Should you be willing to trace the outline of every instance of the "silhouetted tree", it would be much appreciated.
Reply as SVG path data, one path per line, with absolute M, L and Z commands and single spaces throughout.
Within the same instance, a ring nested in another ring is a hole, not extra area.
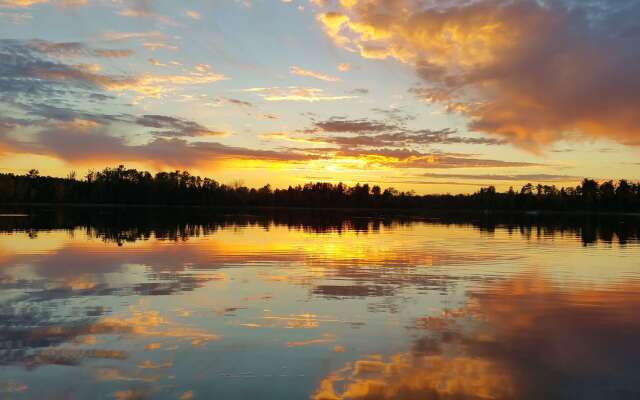
M 414 191 L 400 192 L 396 189 L 357 183 L 351 187 L 342 183 L 315 182 L 284 189 L 274 189 L 268 184 L 258 189 L 246 187 L 240 180 L 230 185 L 224 185 L 212 179 L 192 175 L 186 171 L 159 172 L 154 175 L 146 171 L 125 168 L 121 165 L 115 168 L 106 168 L 101 171 L 90 171 L 79 181 L 74 173 L 62 178 L 41 176 L 35 168 L 24 175 L 0 174 L 0 203 L 89 203 L 175 205 L 196 205 L 212 207 L 263 206 L 328 208 L 361 208 L 501 210 L 608 211 L 640 212 L 640 183 L 621 180 L 617 183 L 607 181 L 599 183 L 590 179 L 584 179 L 581 184 L 575 187 L 558 188 L 552 185 L 526 183 L 518 192 L 512 188 L 501 194 L 492 186 L 481 188 L 478 192 L 468 195 L 417 195 Z

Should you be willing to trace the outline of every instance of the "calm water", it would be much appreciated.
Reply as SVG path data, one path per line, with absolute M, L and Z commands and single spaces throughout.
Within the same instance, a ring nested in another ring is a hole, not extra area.
M 569 399 L 640 399 L 640 252 L 637 221 L 600 220 L 498 221 L 468 217 L 438 219 L 343 217 L 336 214 L 268 216 L 205 216 L 158 210 L 89 210 L 66 212 L 37 209 L 24 212 L 6 211 L 0 219 L 0 399 Z

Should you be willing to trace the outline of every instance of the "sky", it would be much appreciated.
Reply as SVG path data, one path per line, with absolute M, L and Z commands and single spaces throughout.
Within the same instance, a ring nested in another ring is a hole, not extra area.
M 640 167 L 640 1 L 630 0 L 191 0 L 0 0 L 0 172 L 24 173 L 33 168 L 46 175 L 67 176 L 72 170 L 82 177 L 88 170 L 120 165 L 153 171 L 183 169 L 229 184 L 281 187 L 315 181 L 375 184 L 423 193 L 466 193 L 491 184 L 502 190 L 529 182 L 573 186 L 584 177 L 599 179 L 637 179 Z

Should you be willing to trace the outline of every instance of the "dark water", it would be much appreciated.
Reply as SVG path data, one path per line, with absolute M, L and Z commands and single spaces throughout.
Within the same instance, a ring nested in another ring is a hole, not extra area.
M 432 218 L 350 215 L 336 213 L 206 214 L 194 210 L 108 209 L 41 210 L 5 210 L 0 219 L 0 399 L 551 399 L 640 399 L 640 254 L 638 220 L 600 217 L 500 217 L 460 215 Z

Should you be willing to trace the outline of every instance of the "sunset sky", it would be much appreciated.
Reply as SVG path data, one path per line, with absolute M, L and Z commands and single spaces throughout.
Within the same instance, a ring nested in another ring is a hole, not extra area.
M 42 174 L 61 176 L 120 164 L 153 171 L 183 169 L 227 183 L 241 181 L 250 186 L 271 185 L 281 187 L 313 181 L 367 182 L 422 193 L 471 192 L 491 183 L 501 190 L 531 182 L 574 185 L 584 177 L 637 179 L 640 175 L 640 1 L 630 0 L 235 0 L 0 0 L 0 172 L 24 173 L 34 167 Z

